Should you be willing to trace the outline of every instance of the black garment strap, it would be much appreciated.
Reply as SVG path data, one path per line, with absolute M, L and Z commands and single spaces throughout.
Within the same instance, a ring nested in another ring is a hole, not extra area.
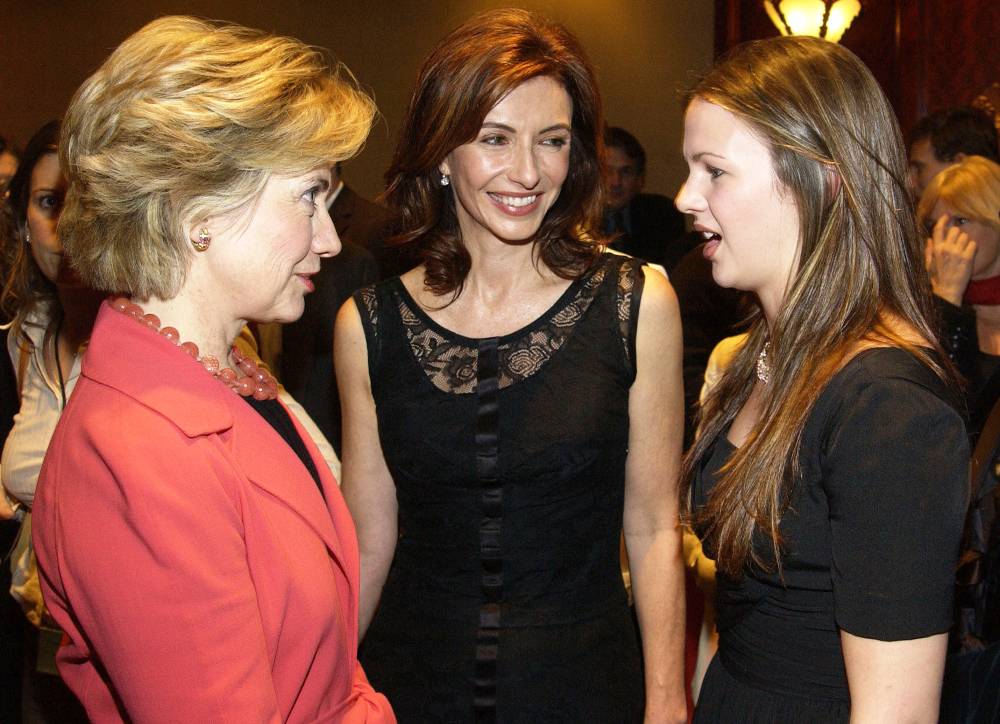
M 289 446 L 306 468 L 324 497 L 323 490 L 317 468 L 308 451 L 304 442 L 298 433 L 289 415 L 285 409 L 276 399 L 264 400 L 257 400 L 251 396 L 244 398 L 279 435 Z

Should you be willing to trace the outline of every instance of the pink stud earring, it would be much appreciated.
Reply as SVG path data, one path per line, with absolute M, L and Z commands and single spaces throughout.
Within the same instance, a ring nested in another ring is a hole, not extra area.
M 212 239 L 211 235 L 207 228 L 203 228 L 198 231 L 197 239 L 192 241 L 192 244 L 195 250 L 202 253 L 208 249 Z

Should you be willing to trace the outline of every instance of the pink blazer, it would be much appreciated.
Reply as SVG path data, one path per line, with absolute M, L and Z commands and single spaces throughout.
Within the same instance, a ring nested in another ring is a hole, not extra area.
M 302 427 L 295 424 L 320 472 L 325 499 L 294 452 L 253 409 L 169 341 L 102 304 L 78 383 L 53 437 L 40 476 L 33 514 L 34 538 L 45 600 L 66 635 L 57 659 L 61 674 L 96 723 L 113 722 L 395 722 L 388 700 L 371 689 L 356 658 L 359 561 L 354 525 L 331 473 Z

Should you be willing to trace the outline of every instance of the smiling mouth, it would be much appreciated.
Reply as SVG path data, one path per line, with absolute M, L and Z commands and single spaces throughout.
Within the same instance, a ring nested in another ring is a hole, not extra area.
M 526 196 L 510 196 L 493 193 L 487 194 L 499 204 L 513 208 L 521 208 L 529 206 L 533 204 L 537 201 L 539 194 L 534 194 Z

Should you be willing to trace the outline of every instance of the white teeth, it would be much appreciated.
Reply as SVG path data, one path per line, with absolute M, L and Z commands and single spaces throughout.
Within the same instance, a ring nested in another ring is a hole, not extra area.
M 715 232 L 707 231 L 700 232 L 706 241 L 710 240 L 715 239 L 721 238 L 719 234 Z
M 502 204 L 513 207 L 523 207 L 534 203 L 538 194 L 524 197 L 518 197 L 504 196 L 496 194 L 491 195 Z

